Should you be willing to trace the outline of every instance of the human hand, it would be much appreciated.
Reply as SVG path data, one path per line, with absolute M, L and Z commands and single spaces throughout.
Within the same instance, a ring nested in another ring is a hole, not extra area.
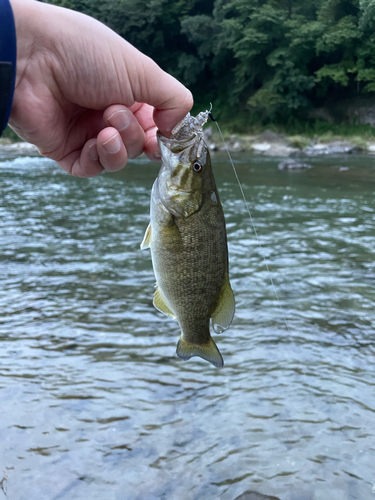
M 128 158 L 135 158 L 144 151 L 150 159 L 157 159 L 158 147 L 156 137 L 156 129 L 168 136 L 173 127 L 188 113 L 193 103 L 191 93 L 175 79 L 163 71 L 149 58 L 140 52 L 107 27 L 92 18 L 70 10 L 32 0 L 11 0 L 17 30 L 17 72 L 13 104 L 9 124 L 21 138 L 36 145 L 43 155 L 53 159 L 71 174 L 83 177 L 95 176 L 104 170 L 117 171 L 126 165 Z

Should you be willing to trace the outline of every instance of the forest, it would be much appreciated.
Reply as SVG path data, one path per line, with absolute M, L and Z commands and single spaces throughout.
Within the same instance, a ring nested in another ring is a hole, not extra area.
M 216 115 L 232 122 L 233 126 L 239 128 L 257 123 L 286 123 L 306 119 L 311 110 L 339 100 L 375 95 L 375 0 L 136 0 L 51 0 L 56 4 L 89 14 L 106 24 L 190 88 L 199 107 L 206 107 L 212 101 Z

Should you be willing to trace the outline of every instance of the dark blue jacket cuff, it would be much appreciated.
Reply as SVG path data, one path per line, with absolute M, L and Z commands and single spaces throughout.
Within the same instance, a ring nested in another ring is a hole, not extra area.
M 14 18 L 11 6 L 8 0 L 0 0 L 0 135 L 5 128 L 8 122 L 12 106 L 16 69 L 16 38 Z

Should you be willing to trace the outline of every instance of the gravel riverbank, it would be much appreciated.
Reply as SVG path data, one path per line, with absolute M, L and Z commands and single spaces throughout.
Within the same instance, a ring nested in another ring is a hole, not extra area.
M 313 156 L 335 154 L 343 153 L 348 154 L 362 152 L 371 154 L 375 154 L 375 138 L 371 141 L 358 136 L 347 139 L 333 136 L 329 137 L 325 136 L 314 138 L 310 138 L 306 136 L 287 136 L 283 134 L 278 134 L 270 130 L 267 130 L 262 133 L 257 135 L 242 135 L 236 134 L 224 135 L 226 145 L 230 152 L 250 152 L 255 155 L 272 156 L 301 159 Z M 8 139 L 0 139 L 0 155 L 4 156 L 8 155 L 13 156 L 36 156 L 40 155 L 37 147 L 26 142 L 13 142 Z M 225 150 L 225 148 L 220 137 L 214 132 L 212 127 L 207 127 L 204 132 L 204 136 L 210 150 L 215 151 Z

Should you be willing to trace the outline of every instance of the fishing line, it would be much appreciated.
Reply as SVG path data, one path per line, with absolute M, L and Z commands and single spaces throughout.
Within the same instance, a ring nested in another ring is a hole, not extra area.
M 278 302 L 278 306 L 282 314 L 283 319 L 288 333 L 290 333 L 290 331 L 282 305 L 275 285 L 272 276 L 263 248 L 260 241 L 248 203 L 241 183 L 238 174 L 231 156 L 218 123 L 212 114 L 210 109 L 208 114 L 211 119 L 216 125 L 218 129 L 220 135 L 231 164 L 242 195 L 243 200 L 250 220 L 252 225 L 253 230 L 256 237 L 263 261 L 269 275 L 270 280 L 274 294 Z M 211 107 L 212 110 L 212 104 Z

